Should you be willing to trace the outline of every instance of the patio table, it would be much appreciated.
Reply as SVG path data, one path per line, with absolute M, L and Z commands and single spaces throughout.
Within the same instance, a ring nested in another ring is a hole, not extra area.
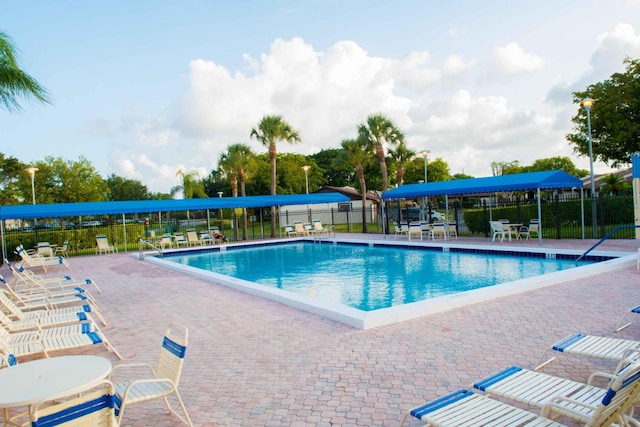
M 96 384 L 109 376 L 112 368 L 111 362 L 106 358 L 90 355 L 74 355 L 49 358 L 27 362 L 0 370 L 0 406 L 4 412 L 4 426 L 11 425 L 24 425 L 16 422 L 14 420 L 31 414 L 32 405 L 44 400 L 55 399 Z M 13 408 L 27 406 L 28 410 L 9 418 L 9 408 Z

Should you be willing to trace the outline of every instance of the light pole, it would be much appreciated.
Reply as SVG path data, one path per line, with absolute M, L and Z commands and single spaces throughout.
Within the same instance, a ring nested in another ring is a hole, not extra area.
M 430 152 L 429 150 L 423 150 L 419 153 L 423 156 L 424 164 L 424 183 L 428 183 L 427 166 L 427 157 Z M 423 219 L 428 221 L 429 219 L 429 215 L 427 215 L 424 209 L 424 204 L 428 209 L 428 200 L 425 196 L 421 201 L 421 204 L 423 204 L 422 213 Z
M 590 98 L 585 98 L 579 103 L 585 109 L 587 116 L 588 138 L 588 146 L 590 166 L 590 195 L 591 199 L 592 221 L 592 237 L 597 239 L 597 226 L 596 211 L 595 188 L 594 176 L 593 159 L 592 141 L 590 117 L 590 113 L 591 107 L 595 101 Z
M 305 175 L 305 180 L 306 194 L 309 194 L 308 176 L 308 172 L 310 168 L 310 166 L 306 165 L 301 167 L 304 171 Z
M 35 174 L 38 170 L 38 168 L 34 167 L 30 167 L 25 169 L 29 174 L 30 175 L 32 192 L 32 204 L 34 205 L 36 204 L 35 191 L 35 186 L 34 182 Z M 34 216 L 34 229 L 36 233 L 36 241 L 37 239 L 37 220 Z
M 429 150 L 424 150 L 419 153 L 423 156 L 424 162 L 424 183 L 426 183 L 428 182 L 427 175 L 427 157 L 430 152 Z
M 223 211 L 221 207 L 220 210 L 220 233 L 223 234 L 224 234 L 223 220 Z M 217 193 L 219 198 L 222 198 L 223 193 L 222 191 L 218 191 Z
M 35 174 L 39 169 L 35 167 L 30 167 L 25 169 L 29 174 L 30 175 L 32 192 L 32 204 L 34 205 L 36 204 L 35 191 L 35 187 L 34 182 Z

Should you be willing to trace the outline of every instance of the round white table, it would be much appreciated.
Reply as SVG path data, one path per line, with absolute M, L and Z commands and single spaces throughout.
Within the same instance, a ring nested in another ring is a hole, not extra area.
M 0 370 L 0 408 L 5 408 L 5 424 L 8 422 L 6 408 L 25 406 L 30 406 L 43 400 L 55 399 L 78 391 L 98 383 L 110 375 L 112 368 L 111 362 L 106 358 L 90 355 L 72 355 L 35 360 Z

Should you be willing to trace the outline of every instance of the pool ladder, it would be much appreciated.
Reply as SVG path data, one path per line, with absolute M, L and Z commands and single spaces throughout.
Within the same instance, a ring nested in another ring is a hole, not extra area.
M 151 241 L 144 240 L 140 238 L 139 241 L 139 256 L 140 260 L 144 260 L 144 249 L 147 245 L 148 246 L 156 250 L 160 256 L 161 257 L 163 258 L 163 252 L 161 247 L 158 247 L 154 245 Z

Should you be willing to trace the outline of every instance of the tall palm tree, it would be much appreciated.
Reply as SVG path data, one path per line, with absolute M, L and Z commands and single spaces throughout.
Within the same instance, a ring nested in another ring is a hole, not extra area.
M 249 169 L 253 161 L 254 155 L 249 146 L 239 143 L 227 146 L 227 153 L 221 153 L 218 165 L 220 169 L 228 178 L 232 189 L 232 197 L 238 197 L 238 181 L 240 184 L 240 191 L 242 197 L 246 196 L 245 186 L 248 175 L 247 169 Z M 247 240 L 247 221 L 246 208 L 243 208 L 243 240 Z M 234 240 L 238 239 L 237 217 L 234 209 L 233 215 L 234 221 Z
M 344 139 L 341 143 L 342 151 L 336 162 L 341 166 L 348 164 L 354 166 L 356 175 L 360 183 L 362 199 L 362 214 L 363 232 L 367 233 L 366 200 L 367 190 L 365 176 L 363 168 L 363 163 L 367 161 L 368 156 L 366 144 L 357 139 Z
M 41 102 L 46 103 L 50 103 L 48 92 L 31 76 L 19 68 L 17 60 L 16 48 L 11 38 L 5 33 L 0 30 L 0 105 L 10 112 L 19 111 L 22 109 L 18 101 L 18 97 L 32 97 Z
M 388 191 L 388 177 L 384 145 L 394 146 L 404 140 L 404 135 L 393 121 L 381 114 L 369 115 L 366 122 L 358 126 L 358 138 L 366 143 L 369 150 L 374 152 L 380 166 L 382 174 L 382 192 Z
M 268 147 L 271 166 L 271 195 L 276 195 L 276 163 L 277 151 L 276 146 L 277 142 L 282 141 L 290 143 L 297 143 L 301 141 L 299 132 L 295 130 L 279 115 L 264 115 L 256 128 L 251 128 L 250 137 L 254 138 L 264 146 Z M 276 233 L 276 211 L 275 206 L 271 206 L 271 237 L 275 237 Z
M 397 145 L 395 149 L 390 149 L 389 152 L 390 156 L 396 164 L 396 182 L 399 187 L 403 184 L 403 178 L 405 170 L 405 165 L 410 162 L 416 156 L 416 152 L 412 150 L 407 147 L 404 141 L 400 141 Z

